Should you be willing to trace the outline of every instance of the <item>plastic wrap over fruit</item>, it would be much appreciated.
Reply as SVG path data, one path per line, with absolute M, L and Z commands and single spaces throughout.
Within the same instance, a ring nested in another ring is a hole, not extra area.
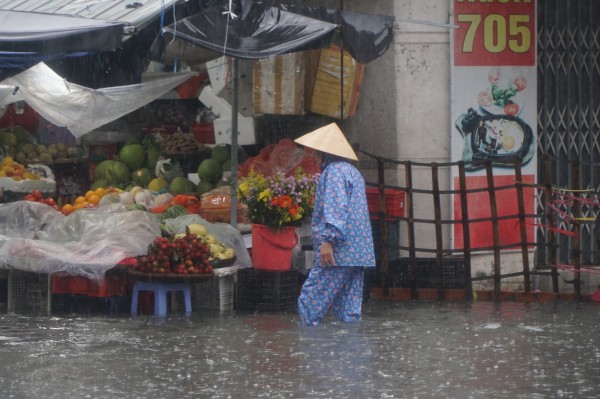
M 145 254 L 148 246 L 154 238 L 161 235 L 158 219 L 153 214 L 142 211 L 127 211 L 124 205 L 116 204 L 104 207 L 81 209 L 66 216 L 47 205 L 26 201 L 20 201 L 0 205 L 0 263 L 22 270 L 43 273 L 65 272 L 72 275 L 80 275 L 97 281 L 103 279 L 105 271 L 120 263 L 125 258 Z
M 235 262 L 243 268 L 252 267 L 252 262 L 240 231 L 229 224 L 223 223 L 211 223 L 196 214 L 191 214 L 165 220 L 165 229 L 172 234 L 183 233 L 186 231 L 186 226 L 193 224 L 201 224 L 207 228 L 209 234 L 214 235 L 217 240 L 221 242 L 226 246 L 234 249 L 237 258 Z

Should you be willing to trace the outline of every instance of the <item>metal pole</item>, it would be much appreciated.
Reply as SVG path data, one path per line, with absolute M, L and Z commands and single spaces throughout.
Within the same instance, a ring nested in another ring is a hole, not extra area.
M 238 75 L 238 59 L 233 57 L 232 69 L 233 89 L 231 125 L 231 195 L 230 222 L 232 226 L 237 227 L 237 168 L 238 160 L 237 156 L 238 152 L 238 89 L 239 84 Z

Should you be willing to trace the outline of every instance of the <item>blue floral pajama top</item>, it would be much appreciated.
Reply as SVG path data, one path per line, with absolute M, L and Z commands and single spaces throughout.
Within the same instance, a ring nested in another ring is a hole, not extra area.
M 331 242 L 333 246 L 335 265 L 340 266 L 352 266 L 375 267 L 374 248 L 366 196 L 364 179 L 358 170 L 349 163 L 341 159 L 328 156 L 325 160 L 323 170 L 316 188 L 312 224 L 313 249 L 315 254 L 314 259 L 314 267 L 320 266 L 320 249 L 323 241 Z

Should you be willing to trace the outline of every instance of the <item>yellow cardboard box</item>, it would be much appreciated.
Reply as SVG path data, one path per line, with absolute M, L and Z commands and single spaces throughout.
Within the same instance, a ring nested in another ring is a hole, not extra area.
M 320 51 L 312 90 L 309 96 L 310 100 L 307 109 L 315 113 L 340 119 L 344 119 L 354 115 L 357 108 L 361 86 L 364 78 L 365 65 L 358 63 L 347 51 L 342 52 L 340 48 L 336 46 L 331 47 Z M 342 83 L 343 85 L 343 114 L 342 111 Z

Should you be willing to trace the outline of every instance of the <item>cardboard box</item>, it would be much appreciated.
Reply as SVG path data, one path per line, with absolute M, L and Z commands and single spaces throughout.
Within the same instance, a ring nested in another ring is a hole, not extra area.
M 307 110 L 315 113 L 340 119 L 354 116 L 358 104 L 360 89 L 364 78 L 365 68 L 365 64 L 360 64 L 355 60 L 351 56 L 348 52 L 344 51 L 342 59 L 342 53 L 339 47 L 334 46 L 320 51 L 314 83 L 310 97 L 310 102 Z M 343 66 L 343 101 L 344 107 L 342 112 L 341 100 L 342 96 L 342 64 Z
M 304 52 L 297 52 L 255 61 L 253 72 L 253 105 L 256 114 L 299 115 L 304 115 L 305 56 Z

